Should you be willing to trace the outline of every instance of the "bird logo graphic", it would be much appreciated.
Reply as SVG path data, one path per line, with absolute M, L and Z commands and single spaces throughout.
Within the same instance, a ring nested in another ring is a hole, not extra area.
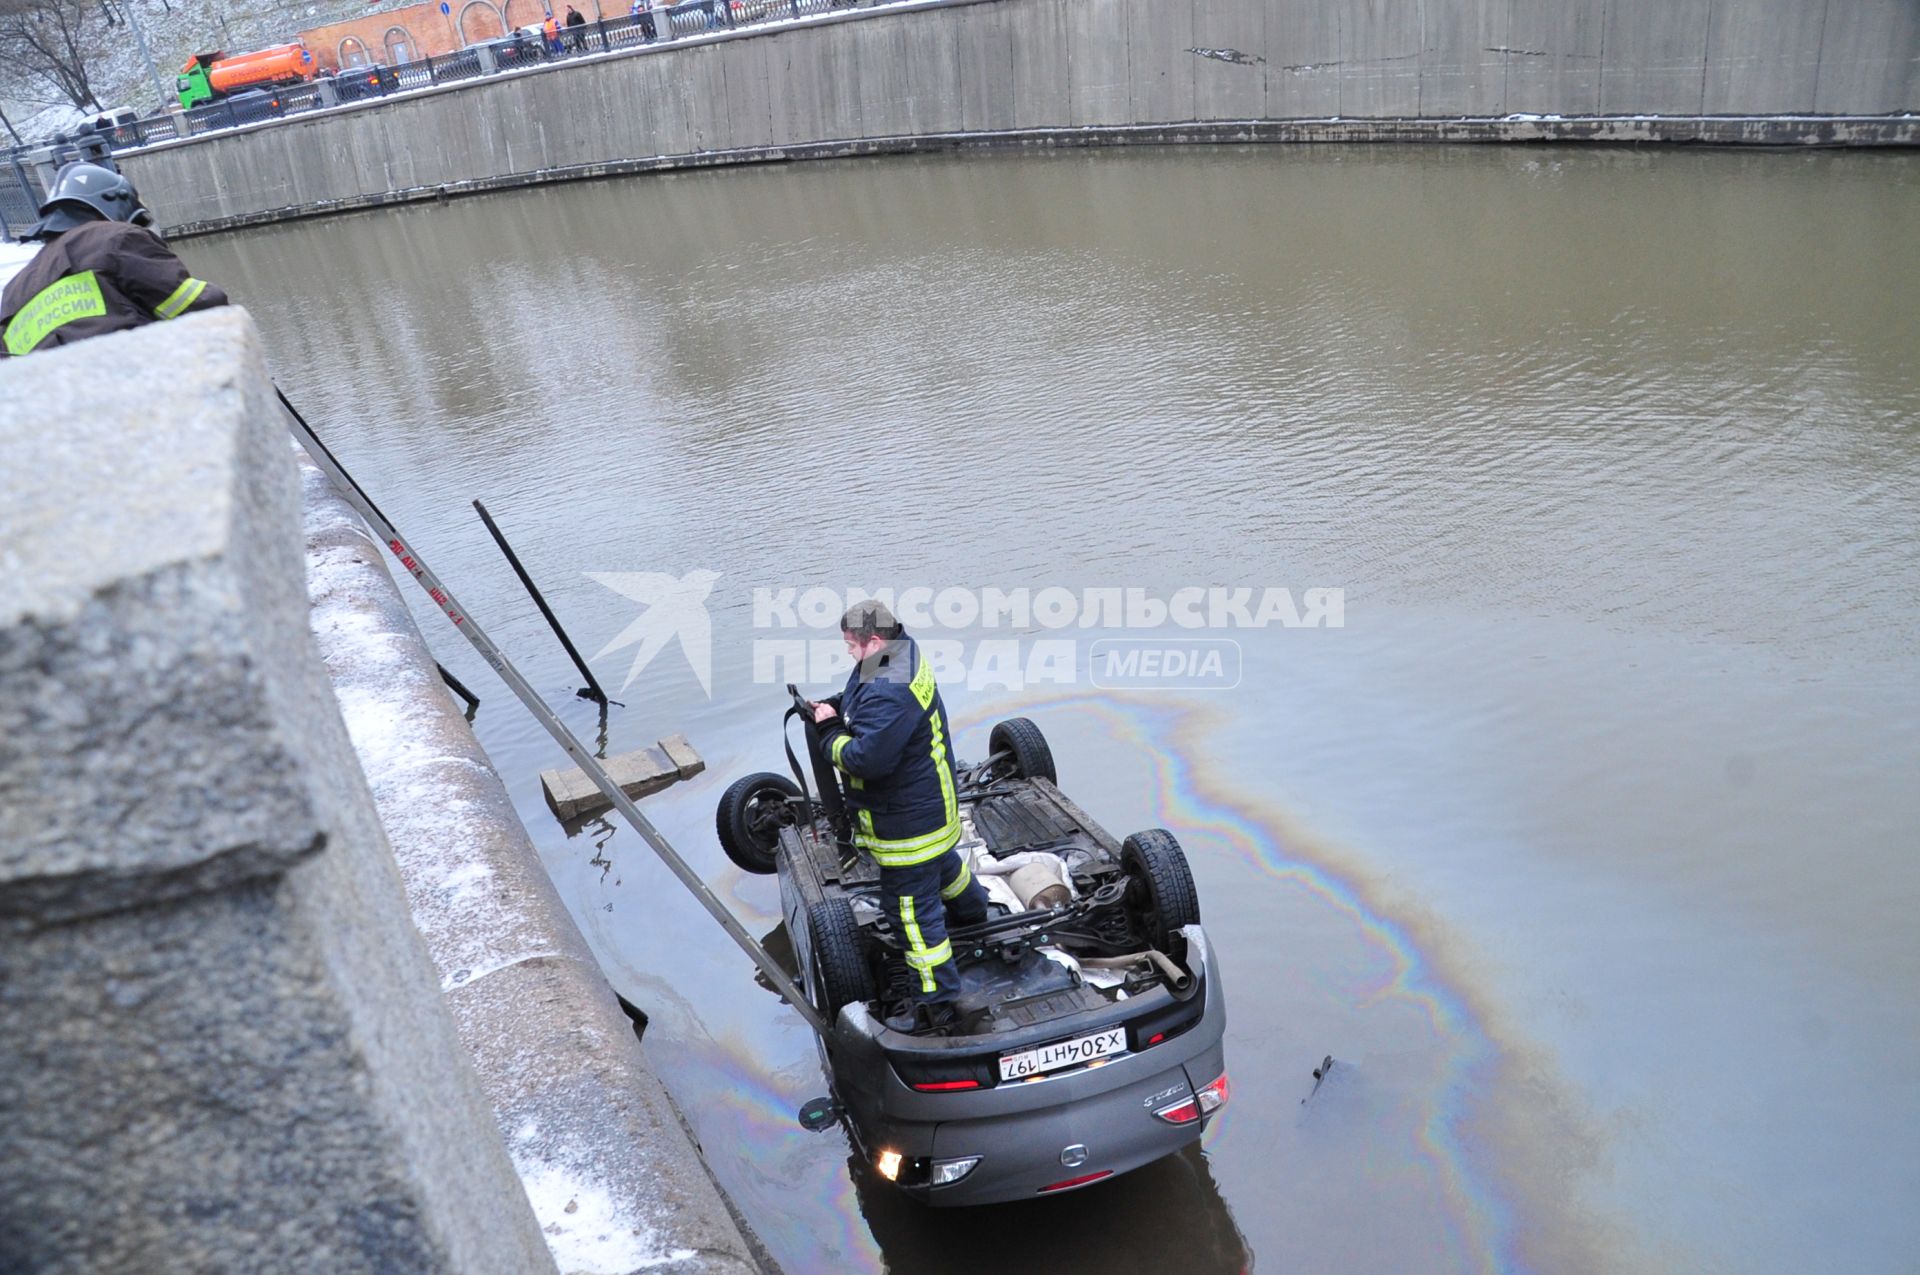
M 698 568 L 677 578 L 661 572 L 587 572 L 586 577 L 642 605 L 642 613 L 593 656 L 594 660 L 639 643 L 621 690 L 628 688 L 650 661 L 676 637 L 705 694 L 710 698 L 711 623 L 704 602 L 721 573 Z

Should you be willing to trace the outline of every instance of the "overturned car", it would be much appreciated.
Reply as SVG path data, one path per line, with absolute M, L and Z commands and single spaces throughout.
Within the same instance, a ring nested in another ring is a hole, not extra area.
M 959 1023 L 942 1031 L 899 1032 L 884 1025 L 886 1009 L 911 995 L 905 945 L 878 899 L 879 867 L 855 845 L 838 774 L 823 755 L 808 703 L 789 687 L 805 739 L 805 761 L 787 749 L 794 776 L 751 774 L 728 787 L 717 811 L 717 832 L 728 858 L 748 872 L 776 873 L 803 989 L 831 1026 L 821 1045 L 834 1095 L 860 1160 L 908 1194 L 939 1206 L 1004 1202 L 1077 1189 L 1145 1165 L 1194 1141 L 1229 1096 L 1223 1056 L 1224 1004 L 1217 965 L 1201 926 L 1195 887 L 1182 850 L 1171 833 L 1154 828 L 1117 841 L 1058 789 L 1050 747 L 1031 720 L 1015 717 L 993 727 L 986 761 L 954 768 L 964 836 L 959 847 L 994 904 L 985 923 L 949 929 L 961 984 Z

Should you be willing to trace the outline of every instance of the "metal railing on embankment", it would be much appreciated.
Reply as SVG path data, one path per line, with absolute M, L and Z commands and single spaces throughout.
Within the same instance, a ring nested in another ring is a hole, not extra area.
M 370 64 L 343 68 L 307 83 L 243 91 L 189 110 L 176 110 L 100 129 L 90 126 L 38 146 L 12 148 L 0 170 L 0 223 L 11 237 L 19 235 L 37 221 L 37 208 L 54 173 L 64 162 L 327 109 L 417 89 L 512 72 L 574 58 L 670 42 L 711 32 L 795 19 L 861 6 L 860 0 L 689 0 L 624 16 L 560 27 L 557 39 L 548 41 L 538 28 L 521 30 L 450 53 L 386 66 Z

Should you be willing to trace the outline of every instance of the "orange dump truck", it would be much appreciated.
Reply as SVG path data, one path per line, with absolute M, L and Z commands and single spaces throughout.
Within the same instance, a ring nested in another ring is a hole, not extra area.
M 245 54 L 230 56 L 222 52 L 196 54 L 184 67 L 176 82 L 183 108 L 190 108 L 241 89 L 313 80 L 319 69 L 313 54 L 302 43 L 296 42 Z

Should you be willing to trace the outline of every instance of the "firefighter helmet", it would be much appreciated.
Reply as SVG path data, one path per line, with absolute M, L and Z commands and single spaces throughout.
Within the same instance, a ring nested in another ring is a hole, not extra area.
M 72 162 L 61 168 L 40 210 L 42 220 L 34 231 L 34 237 L 49 237 L 96 219 L 120 221 L 142 226 L 151 224 L 151 214 L 141 202 L 134 186 L 124 175 L 102 165 L 84 162 Z

